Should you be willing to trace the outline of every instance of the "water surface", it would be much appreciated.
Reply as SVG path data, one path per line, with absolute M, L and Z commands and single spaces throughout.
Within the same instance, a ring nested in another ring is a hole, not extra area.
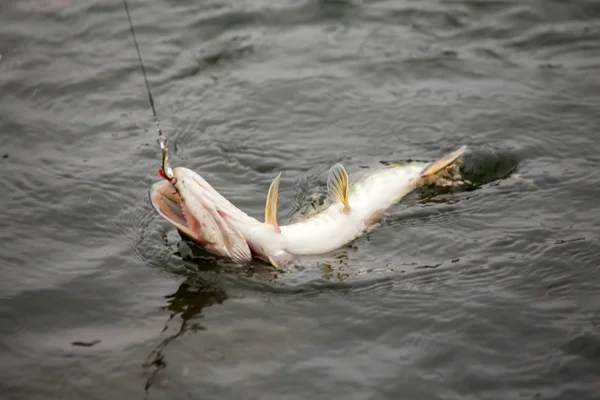
M 415 196 L 389 211 L 381 227 L 334 254 L 303 262 L 297 270 L 282 275 L 258 266 L 242 270 L 225 261 L 205 258 L 190 260 L 176 233 L 150 209 L 147 190 L 158 178 L 159 154 L 143 81 L 121 1 L 15 0 L 0 4 L 0 162 L 4 185 L 0 202 L 0 365 L 0 394 L 9 399 L 439 399 L 594 399 L 600 390 L 600 311 L 599 244 L 600 6 L 595 1 L 222 1 L 130 1 L 130 8 L 173 163 L 196 170 L 228 199 L 253 216 L 261 217 L 268 185 L 282 171 L 280 210 L 282 222 L 292 219 L 305 197 L 323 187 L 329 166 L 341 160 L 350 170 L 388 160 L 433 159 L 465 143 L 471 150 L 471 171 L 486 183 L 471 192 L 441 193 L 425 202 Z M 496 173 L 505 167 L 536 186 Z

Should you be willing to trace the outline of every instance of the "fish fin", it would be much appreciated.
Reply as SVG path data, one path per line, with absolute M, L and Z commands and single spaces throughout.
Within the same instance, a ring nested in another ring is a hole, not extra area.
M 224 243 L 233 261 L 239 264 L 243 264 L 252 260 L 251 252 L 247 242 L 241 232 L 230 219 L 227 213 L 221 210 L 217 210 L 217 214 L 222 218 L 221 223 L 223 231 Z
M 288 270 L 293 264 L 293 255 L 283 250 L 276 253 L 268 255 L 268 260 L 273 266 L 279 270 Z
M 349 186 L 349 182 L 348 175 L 344 167 L 340 163 L 336 163 L 330 170 L 327 183 L 328 190 L 333 199 L 341 202 L 344 206 L 343 212 L 347 214 L 350 212 L 350 207 L 348 198 Z
M 247 243 L 241 232 L 234 224 L 232 218 L 227 211 L 221 208 L 218 204 L 214 204 L 208 197 L 202 196 L 197 199 L 201 202 L 204 212 L 205 210 L 207 216 L 206 221 L 210 219 L 214 227 L 212 240 L 217 239 L 212 247 L 217 250 L 219 255 L 227 255 L 235 262 L 239 264 L 243 264 L 252 260 L 251 252 Z
M 268 192 L 265 209 L 265 223 L 273 226 L 273 227 L 277 233 L 281 232 L 277 221 L 278 201 L 279 189 L 281 173 L 279 173 L 274 179 L 271 184 Z
M 457 162 L 464 153 L 466 149 L 466 146 L 463 146 L 458 149 L 446 155 L 440 159 L 436 161 L 431 163 L 421 172 L 420 176 L 424 178 L 425 177 L 429 177 L 436 174 L 445 168 Z
M 236 240 L 230 244 L 229 252 L 230 250 L 231 257 L 234 262 L 240 264 L 244 264 L 249 262 L 253 259 L 249 248 L 246 241 L 241 238 L 243 240 Z

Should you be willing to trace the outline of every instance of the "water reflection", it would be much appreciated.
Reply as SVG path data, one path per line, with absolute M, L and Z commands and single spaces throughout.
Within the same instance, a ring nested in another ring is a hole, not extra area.
M 163 376 L 162 372 L 167 366 L 164 351 L 169 344 L 187 332 L 194 333 L 206 329 L 198 322 L 202 315 L 202 311 L 207 307 L 224 302 L 228 297 L 225 291 L 214 277 L 204 277 L 194 276 L 186 279 L 173 294 L 165 296 L 167 303 L 162 309 L 171 313 L 161 333 L 168 332 L 175 325 L 174 333 L 167 335 L 148 356 L 144 365 L 150 372 L 145 385 L 146 396 L 153 386 L 164 386 L 169 384 L 169 379 Z

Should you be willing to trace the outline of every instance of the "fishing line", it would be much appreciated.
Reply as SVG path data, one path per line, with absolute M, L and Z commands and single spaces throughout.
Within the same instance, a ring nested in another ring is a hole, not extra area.
M 167 140 L 163 135 L 160 126 L 152 94 L 151 93 L 150 87 L 138 43 L 136 37 L 134 28 L 128 6 L 127 1 L 123 0 L 124 7 L 128 18 L 130 28 L 138 57 L 143 75 L 149 101 L 153 114 L 153 118 L 157 128 L 158 137 L 157 141 L 160 147 L 162 154 L 162 160 L 161 169 L 157 172 L 165 179 L 171 182 L 173 181 L 173 172 L 168 162 L 168 157 Z

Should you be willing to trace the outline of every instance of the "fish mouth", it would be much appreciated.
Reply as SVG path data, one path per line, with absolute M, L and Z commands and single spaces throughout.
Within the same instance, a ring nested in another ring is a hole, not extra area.
M 183 210 L 182 205 L 182 198 L 170 182 L 165 180 L 152 184 L 150 191 L 150 201 L 157 213 L 176 228 L 182 234 L 193 240 L 199 240 L 198 235 L 194 232 L 192 227 L 197 224 L 197 220 L 189 221 L 194 217 L 191 215 L 186 215 Z
M 150 189 L 150 200 L 157 213 L 178 230 L 183 239 L 191 241 L 200 246 L 205 250 L 216 255 L 230 258 L 239 263 L 243 263 L 252 259 L 251 251 L 241 229 L 249 224 L 259 223 L 244 213 L 217 192 L 212 186 L 196 173 L 183 167 L 179 167 L 173 170 L 174 183 L 165 180 L 154 183 Z

